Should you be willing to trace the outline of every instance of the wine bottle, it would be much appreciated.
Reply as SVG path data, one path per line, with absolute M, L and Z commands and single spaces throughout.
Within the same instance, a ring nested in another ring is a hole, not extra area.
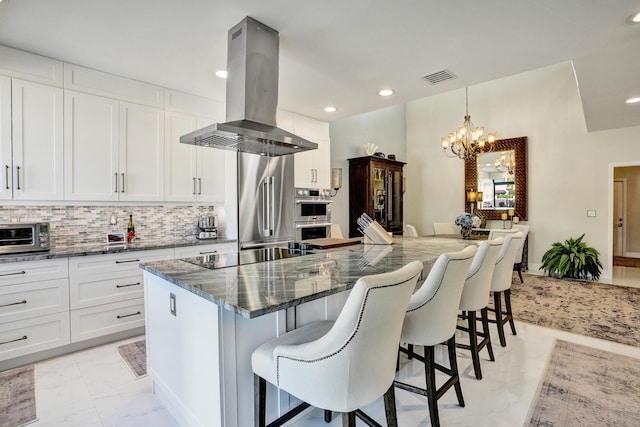
M 135 229 L 132 217 L 132 215 L 129 215 L 129 222 L 127 228 L 127 242 L 129 243 L 133 242 L 133 241 L 135 237 Z

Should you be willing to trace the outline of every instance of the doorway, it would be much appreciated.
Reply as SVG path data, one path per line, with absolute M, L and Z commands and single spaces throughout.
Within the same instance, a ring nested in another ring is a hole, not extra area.
M 611 219 L 613 266 L 624 267 L 640 267 L 640 199 L 628 196 L 640 192 L 640 165 L 625 165 L 613 167 L 613 202 Z

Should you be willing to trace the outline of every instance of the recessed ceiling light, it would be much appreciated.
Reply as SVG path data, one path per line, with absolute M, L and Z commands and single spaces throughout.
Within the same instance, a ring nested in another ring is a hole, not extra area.
M 393 90 L 387 89 L 383 89 L 378 92 L 379 95 L 384 97 L 392 95 L 394 92 Z
M 635 103 L 636 103 L 640 102 L 640 97 L 636 97 L 628 99 L 627 98 L 626 103 L 630 104 Z
M 335 112 L 337 110 L 336 107 L 328 106 L 329 107 L 325 107 L 324 110 L 326 112 Z
M 220 70 L 215 72 L 216 76 L 220 77 L 221 78 L 227 78 L 227 76 L 228 74 L 226 70 Z
M 640 12 L 638 13 L 636 13 L 630 16 L 627 20 L 628 23 L 633 24 L 640 23 Z

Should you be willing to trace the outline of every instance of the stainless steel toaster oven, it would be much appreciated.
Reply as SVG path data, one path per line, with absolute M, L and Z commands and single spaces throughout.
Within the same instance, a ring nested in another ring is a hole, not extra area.
M 33 223 L 16 223 L 0 224 L 0 254 L 7 254 L 40 251 L 47 251 L 50 247 L 50 234 L 49 223 L 45 222 L 35 222 Z

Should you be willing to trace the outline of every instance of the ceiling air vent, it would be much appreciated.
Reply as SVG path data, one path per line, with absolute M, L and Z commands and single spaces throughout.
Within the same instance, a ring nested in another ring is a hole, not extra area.
M 429 74 L 420 78 L 433 85 L 452 79 L 456 78 L 457 76 L 447 69 L 442 69 L 444 70 L 437 71 Z

